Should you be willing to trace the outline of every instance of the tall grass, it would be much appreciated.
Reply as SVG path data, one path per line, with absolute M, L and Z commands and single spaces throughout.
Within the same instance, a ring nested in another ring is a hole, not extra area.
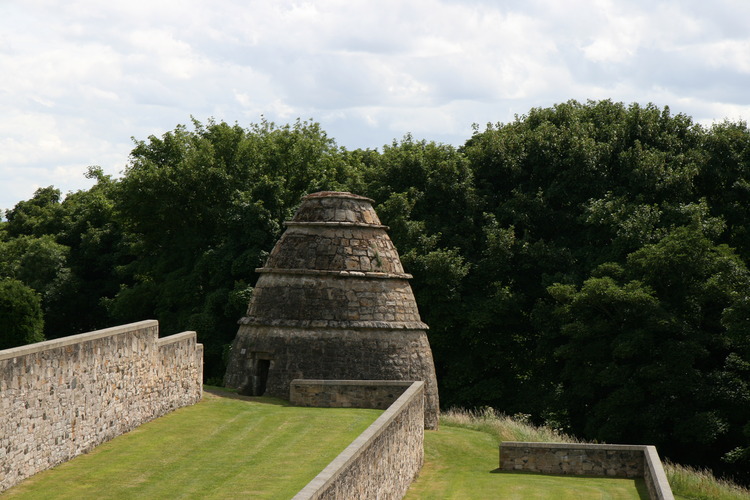
M 441 415 L 441 423 L 450 426 L 456 426 L 485 432 L 495 437 L 499 441 L 551 442 L 570 443 L 579 443 L 583 441 L 545 426 L 536 426 L 529 423 L 524 415 L 508 416 L 497 412 L 490 407 L 475 411 L 460 409 L 451 409 Z M 664 467 L 669 483 L 676 497 L 688 500 L 750 500 L 750 490 L 734 483 L 716 478 L 710 471 L 697 469 L 665 461 Z
M 491 408 L 487 407 L 476 411 L 452 408 L 441 415 L 441 422 L 451 425 L 485 432 L 496 437 L 498 441 L 547 442 L 558 442 L 577 443 L 581 441 L 576 438 L 545 426 L 536 426 L 528 422 L 525 415 L 508 416 L 497 412 Z
M 745 500 L 750 499 L 750 490 L 734 483 L 716 478 L 710 471 L 672 463 L 665 460 L 664 469 L 674 494 L 693 500 Z

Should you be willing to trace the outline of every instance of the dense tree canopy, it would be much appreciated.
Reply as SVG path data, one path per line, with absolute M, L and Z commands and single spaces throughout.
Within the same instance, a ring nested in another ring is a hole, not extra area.
M 522 413 L 590 439 L 655 444 L 669 457 L 712 467 L 750 482 L 750 178 L 750 133 L 745 123 L 722 123 L 706 128 L 652 105 L 575 101 L 533 110 L 509 123 L 478 128 L 460 149 L 407 136 L 379 150 L 340 149 L 316 123 L 300 121 L 282 127 L 266 121 L 246 127 L 208 121 L 136 142 L 123 177 L 115 180 L 92 167 L 88 174 L 97 183 L 89 190 L 63 196 L 53 187 L 38 190 L 34 197 L 15 206 L 0 225 L 0 276 L 40 298 L 48 338 L 135 320 L 158 318 L 165 334 L 195 329 L 206 348 L 206 377 L 216 382 L 224 371 L 224 356 L 252 292 L 258 268 L 304 194 L 320 190 L 347 190 L 372 197 L 409 273 L 423 318 L 429 325 L 443 405 L 472 407 L 491 406 L 507 413 Z
M 31 289 L 18 280 L 6 278 L 0 280 L 0 349 L 6 349 L 45 340 L 42 331 L 44 321 L 39 296 Z

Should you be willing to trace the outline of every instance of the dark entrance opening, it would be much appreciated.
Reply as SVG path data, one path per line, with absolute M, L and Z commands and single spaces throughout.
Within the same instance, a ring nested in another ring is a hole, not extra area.
M 266 385 L 270 366 L 270 359 L 258 359 L 256 367 L 256 374 L 254 382 L 255 388 L 254 392 L 256 396 L 261 396 L 265 393 L 266 389 Z

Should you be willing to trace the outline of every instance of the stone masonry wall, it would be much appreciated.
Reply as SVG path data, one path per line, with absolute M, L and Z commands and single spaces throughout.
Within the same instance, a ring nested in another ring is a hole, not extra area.
M 378 409 L 386 409 L 413 383 L 409 381 L 387 380 L 298 380 L 292 380 L 290 388 L 290 402 L 297 406 L 369 408 Z
M 629 478 L 643 477 L 644 467 L 643 446 L 627 445 L 562 444 L 556 443 L 526 443 L 504 442 L 500 444 L 500 469 L 509 471 L 518 470 L 531 471 L 549 474 L 583 475 L 621 477 Z
M 300 492 L 292 500 L 337 499 L 374 499 L 385 500 L 402 498 L 422 467 L 424 459 L 423 443 L 424 439 L 423 413 L 424 409 L 423 382 L 419 381 L 413 383 L 380 417 Z
M 240 322 L 244 324 L 290 324 L 295 326 L 336 327 L 366 327 L 427 329 L 421 320 L 411 288 L 406 280 L 392 279 L 363 278 L 351 275 L 329 275 L 322 272 L 308 271 L 303 274 L 264 274 L 255 287 L 250 314 Z
M 384 230 L 385 226 L 373 226 L 365 227 L 350 225 L 327 225 L 322 228 L 319 224 L 302 222 L 290 224 L 279 245 L 275 246 L 271 253 L 264 269 L 308 269 L 390 274 L 410 278 L 410 274 L 405 274 L 396 249 Z
M 187 332 L 162 339 L 158 339 L 158 322 L 150 320 L 0 351 L 0 481 L 0 492 L 30 476 L 88 451 L 100 444 L 176 408 L 198 402 L 202 396 L 202 344 L 197 344 L 195 332 Z
M 264 326 L 251 328 L 243 324 L 232 348 L 236 355 L 232 359 L 224 383 L 229 387 L 243 387 L 250 382 L 244 379 L 249 373 L 241 364 L 252 360 L 255 355 L 271 359 L 265 394 L 285 399 L 289 397 L 290 383 L 295 379 L 380 380 L 425 380 L 425 428 L 432 429 L 438 428 L 438 391 L 431 354 L 427 337 L 424 331 L 404 330 L 396 332 L 371 329 L 358 329 L 336 330 L 288 328 Z
M 257 396 L 265 394 L 284 398 L 289 396 L 289 384 L 293 379 L 425 381 L 425 425 L 429 430 L 438 428 L 439 398 L 433 358 L 427 335 L 428 326 L 422 322 L 409 280 L 413 277 L 404 271 L 398 253 L 373 208 L 373 200 L 347 192 L 321 192 L 307 195 L 269 255 L 264 267 L 256 269 L 260 274 L 231 350 L 224 384 L 245 394 Z
M 500 446 L 500 469 L 507 471 L 526 471 L 547 474 L 555 474 L 636 478 L 640 477 L 644 478 L 651 500 L 674 500 L 673 495 L 655 447 L 643 445 L 624 445 L 569 443 L 502 442 Z

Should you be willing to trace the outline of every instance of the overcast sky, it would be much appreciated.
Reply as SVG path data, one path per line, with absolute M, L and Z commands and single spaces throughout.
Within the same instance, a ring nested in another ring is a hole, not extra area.
M 205 122 L 209 117 L 246 126 L 265 117 L 280 124 L 311 118 L 345 148 L 379 148 L 411 132 L 416 138 L 460 145 L 470 137 L 472 123 L 507 122 L 533 108 L 570 100 L 604 99 L 667 106 L 707 125 L 724 119 L 747 120 L 750 116 L 750 0 L 599 1 L 595 0 L 456 1 L 446 0 L 325 0 L 289 2 L 285 0 L 69 1 L 0 0 L 0 208 L 10 208 L 40 187 L 53 185 L 65 192 L 91 186 L 83 174 L 89 165 L 100 165 L 107 173 L 119 175 L 127 165 L 132 140 L 158 135 L 190 122 L 190 116 Z

